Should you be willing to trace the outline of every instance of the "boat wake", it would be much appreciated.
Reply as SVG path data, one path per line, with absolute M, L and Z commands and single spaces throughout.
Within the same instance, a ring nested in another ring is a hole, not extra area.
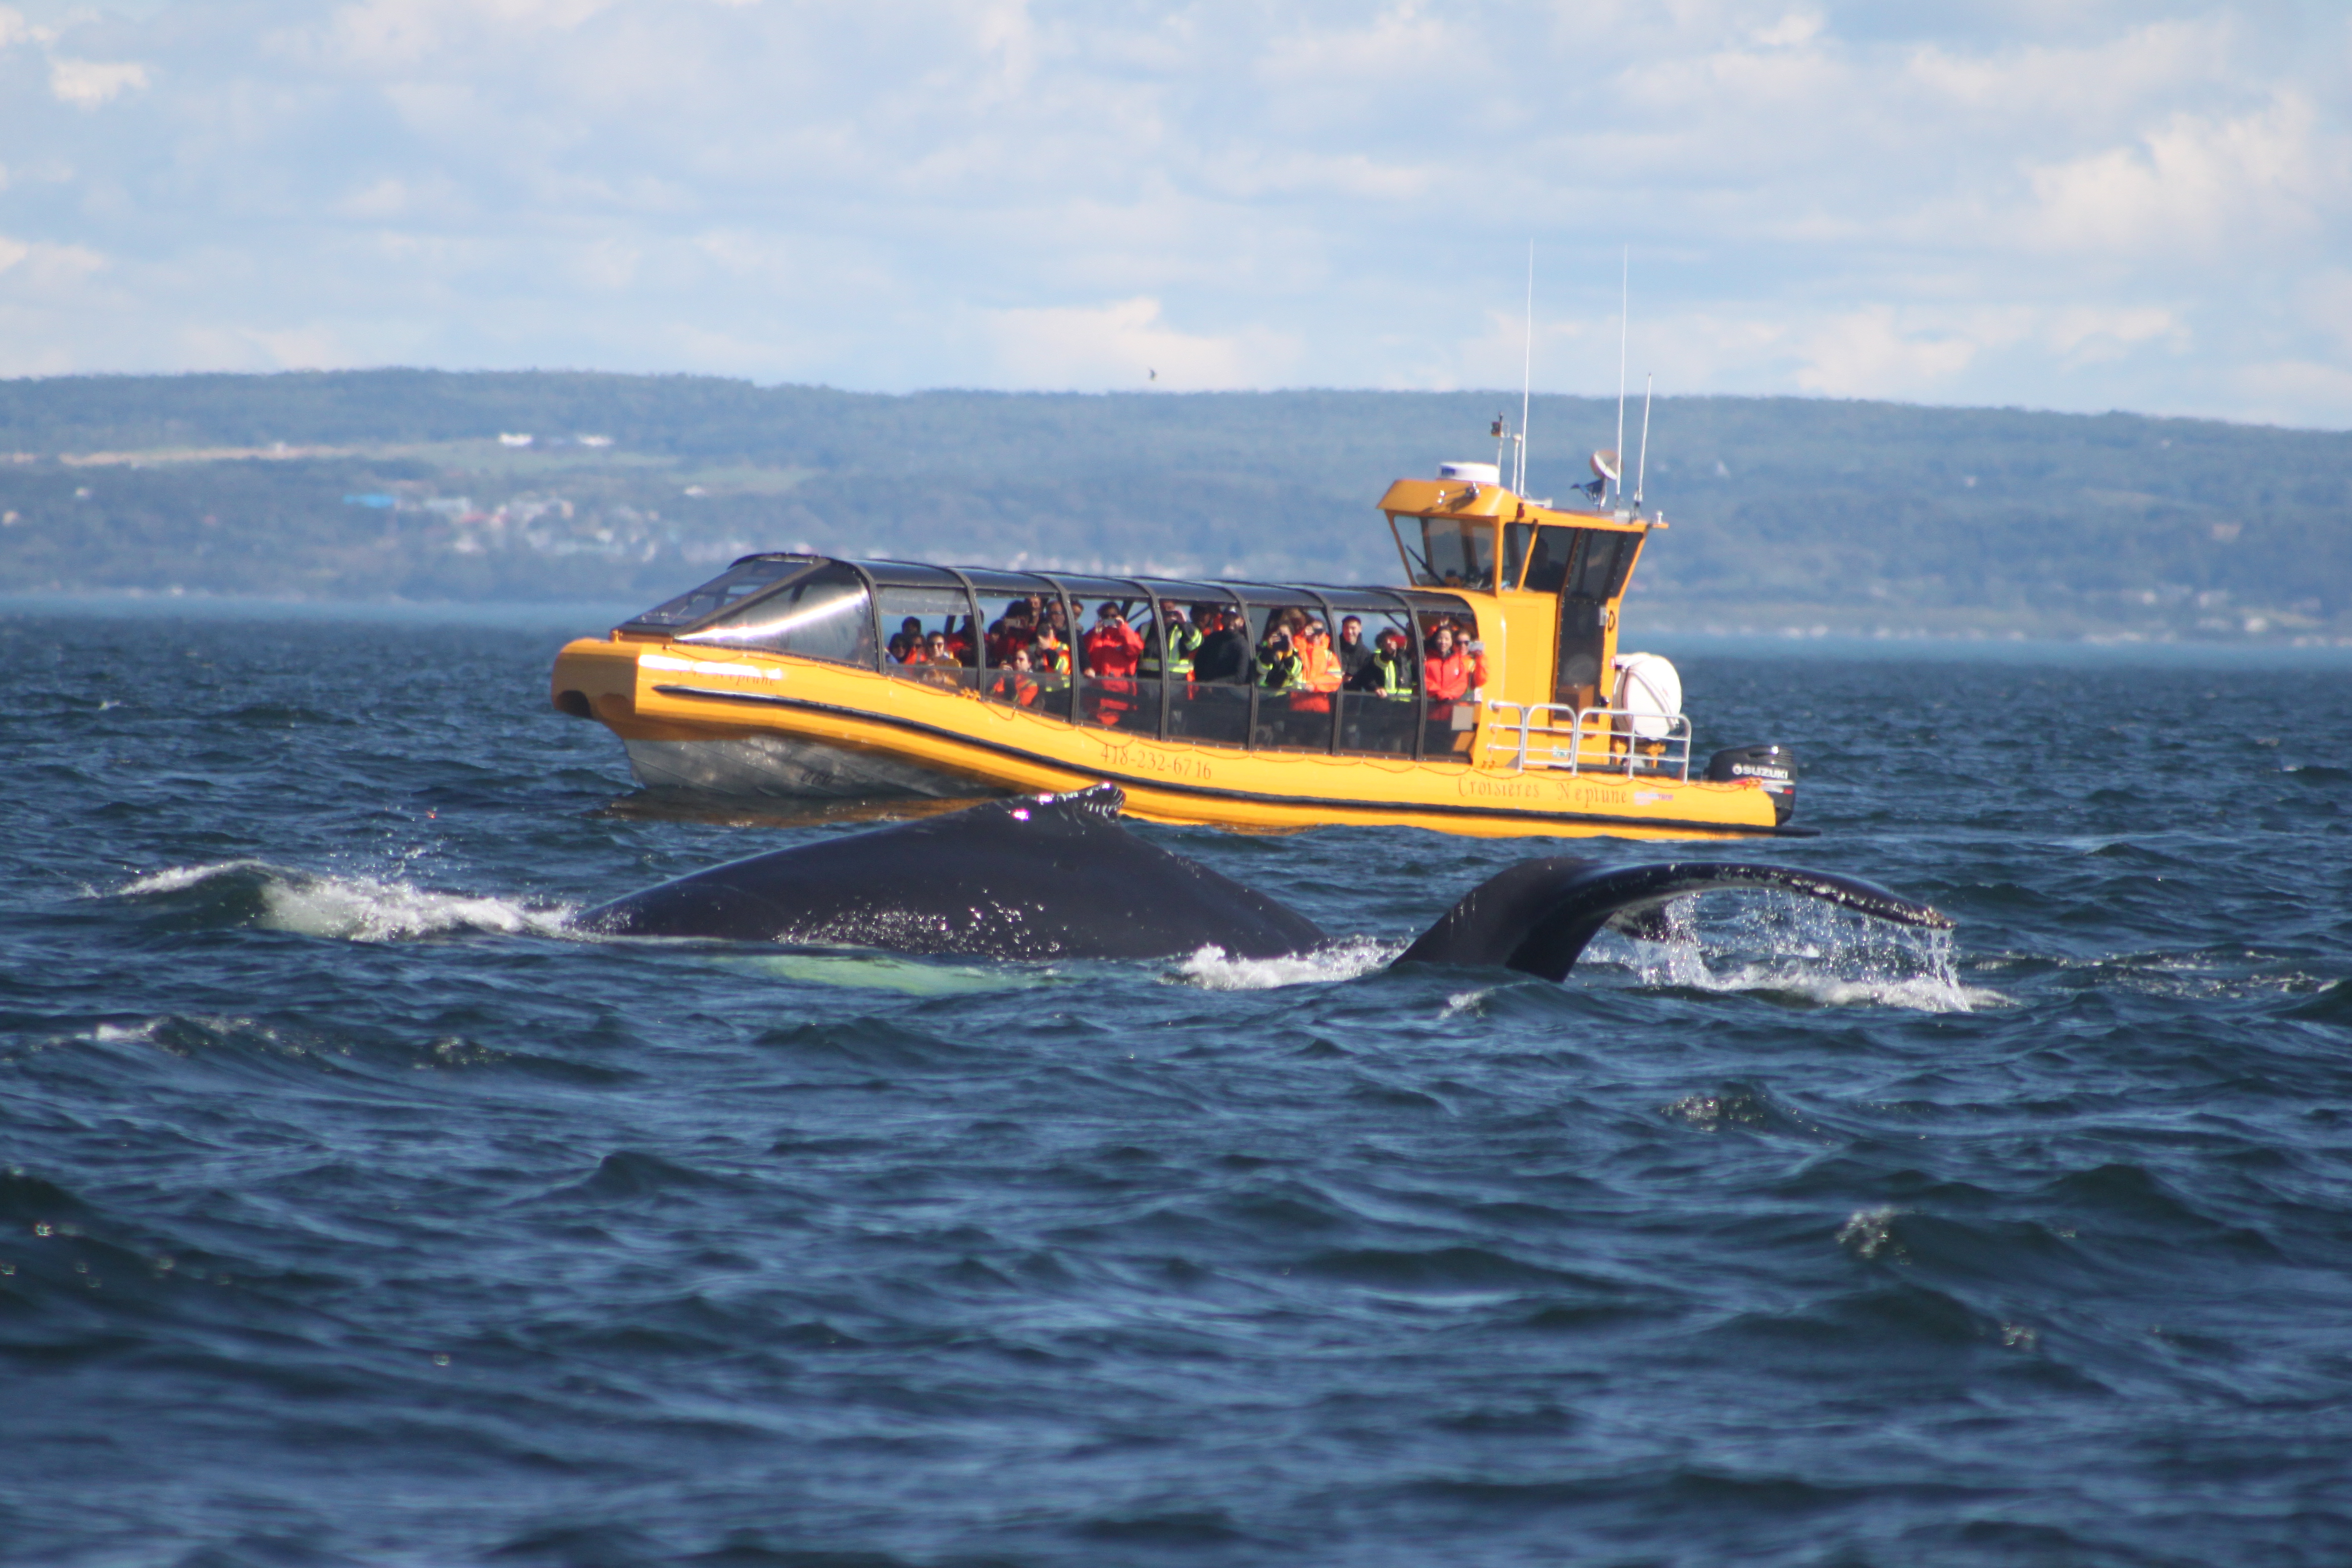
M 333 940 L 380 942 L 465 933 L 566 935 L 572 906 L 535 906 L 515 900 L 433 891 L 401 880 L 304 872 L 250 858 L 167 869 L 132 880 L 110 896 L 151 908 L 192 927 L 240 925 Z

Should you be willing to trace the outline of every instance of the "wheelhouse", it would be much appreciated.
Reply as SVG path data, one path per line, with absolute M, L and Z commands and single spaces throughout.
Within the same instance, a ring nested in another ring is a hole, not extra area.
M 1521 701 L 1540 701 L 1579 711 L 1607 707 L 1612 698 L 1618 610 L 1650 528 L 1664 526 L 1632 513 L 1564 512 L 1527 502 L 1505 490 L 1477 485 L 1400 480 L 1381 500 L 1410 581 L 1423 588 L 1455 589 L 1496 598 L 1498 611 L 1515 630 L 1511 663 Z M 1528 692 L 1528 659 L 1549 670 L 1549 693 Z

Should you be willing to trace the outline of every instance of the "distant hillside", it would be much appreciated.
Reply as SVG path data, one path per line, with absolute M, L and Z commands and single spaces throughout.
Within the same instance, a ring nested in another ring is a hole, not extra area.
M 961 561 L 1332 580 L 1394 580 L 1397 561 L 1372 503 L 1391 477 L 1427 473 L 1440 458 L 1492 457 L 1486 423 L 1517 398 L 1496 394 L 866 395 L 695 377 L 384 371 L 252 376 L 80 377 L 0 382 L 0 582 L 27 589 L 171 591 L 332 598 L 653 597 L 747 550 L 793 545 Z M 1772 627 L 2337 638 L 2352 635 L 2352 436 L 2186 421 L 1789 399 L 1664 398 L 1654 409 L 1648 489 L 1673 524 L 1646 558 L 1634 604 L 1651 627 Z M 1614 404 L 1550 395 L 1535 400 L 1530 490 L 1564 496 L 1591 448 L 1614 442 Z

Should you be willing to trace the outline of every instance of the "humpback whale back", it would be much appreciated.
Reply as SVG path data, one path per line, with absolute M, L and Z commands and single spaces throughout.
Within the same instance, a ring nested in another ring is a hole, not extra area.
M 1640 932 L 1668 900 L 1700 892 L 1738 889 L 1777 889 L 1817 898 L 1896 923 L 1943 929 L 1951 923 L 1942 913 L 1859 879 L 1773 865 L 1689 861 L 1622 867 L 1570 857 L 1522 861 L 1482 883 L 1411 945 L 1397 962 L 1508 967 L 1559 982 L 1601 928 L 1610 925 Z
M 1213 945 L 1242 957 L 1273 957 L 1310 949 L 1329 940 L 1320 928 L 1271 899 L 1134 836 L 1118 824 L 1124 795 L 1113 785 L 1070 795 L 1012 799 L 766 854 L 696 873 L 585 911 L 576 924 L 604 934 L 716 938 L 1024 960 L 1163 958 Z

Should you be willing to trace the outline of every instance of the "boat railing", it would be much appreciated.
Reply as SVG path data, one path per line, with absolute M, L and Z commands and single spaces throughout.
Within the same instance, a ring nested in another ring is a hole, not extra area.
M 1486 751 L 1489 756 L 1506 758 L 1509 772 L 1535 770 L 1674 778 L 1688 782 L 1693 734 L 1687 717 L 1633 713 L 1609 707 L 1580 708 L 1570 705 L 1489 700 Z

